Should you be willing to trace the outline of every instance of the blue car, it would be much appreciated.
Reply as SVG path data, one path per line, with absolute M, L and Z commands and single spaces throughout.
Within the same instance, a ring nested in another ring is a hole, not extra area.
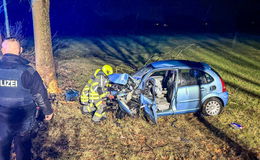
M 196 112 L 201 112 L 205 115 L 210 116 L 214 116 L 220 114 L 224 106 L 226 106 L 228 102 L 228 93 L 223 80 L 217 72 L 206 63 L 181 60 L 166 60 L 162 61 L 158 61 L 145 66 L 135 73 L 131 75 L 125 74 L 115 74 L 108 76 L 113 85 L 113 88 L 116 92 L 117 102 L 121 111 L 131 116 L 133 116 L 139 113 L 142 107 L 147 117 L 155 123 L 157 123 L 157 117 L 163 116 Z

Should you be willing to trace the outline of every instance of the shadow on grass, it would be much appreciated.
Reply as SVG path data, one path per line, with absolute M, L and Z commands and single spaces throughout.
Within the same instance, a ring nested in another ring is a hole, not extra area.
M 114 42 L 110 40 L 104 40 L 94 39 L 96 40 L 92 40 L 93 44 L 94 44 L 104 53 L 109 56 L 118 60 L 120 60 L 125 63 L 135 68 L 136 68 L 135 64 L 133 62 L 133 57 L 125 54 L 125 53 L 122 52 L 118 45 Z M 105 56 L 101 55 L 94 55 L 97 57 L 106 62 L 108 61 Z M 105 43 L 115 50 L 116 52 L 117 53 L 112 52 L 104 43 Z M 131 52 L 130 55 L 133 55 Z M 119 64 L 115 64 L 113 65 L 117 65 Z
M 211 65 L 215 68 L 217 68 L 217 69 L 227 73 L 228 74 L 238 78 L 242 80 L 250 83 L 257 86 L 260 86 L 260 83 L 256 81 L 251 80 L 247 78 L 241 76 L 233 72 L 227 70 L 223 68 L 216 65 Z
M 91 40 L 93 44 L 99 48 L 104 54 L 95 54 L 94 56 L 106 62 L 110 63 L 114 65 L 118 65 L 113 62 L 108 58 L 113 58 L 121 61 L 127 64 L 127 65 L 136 67 L 136 60 L 141 61 L 141 63 L 145 63 L 145 58 L 141 54 L 144 52 L 151 56 L 156 53 L 161 54 L 164 52 L 158 49 L 155 45 L 152 45 L 147 42 L 144 42 L 141 38 L 133 37 L 129 39 L 136 43 L 137 46 L 142 48 L 142 51 L 136 55 L 136 48 L 131 47 L 126 38 L 122 41 L 124 45 L 122 45 L 113 39 L 108 39 L 96 38 Z M 43 159 L 50 158 L 57 159 L 61 158 L 64 154 L 59 150 L 66 150 L 69 144 L 68 139 L 66 135 L 61 134 L 59 138 L 55 142 L 51 142 L 50 147 L 44 145 L 44 139 L 36 143 L 36 147 L 35 152 L 39 153 L 42 157 L 39 158 Z M 204 125 L 217 137 L 221 139 L 226 142 L 235 153 L 246 159 L 256 159 L 256 154 L 245 149 L 226 135 L 224 132 L 215 127 L 202 117 L 198 117 L 199 121 Z M 236 64 L 242 65 L 246 67 L 250 67 L 253 68 L 258 67 L 250 62 L 245 60 L 240 59 L 221 48 L 216 45 L 207 42 L 201 45 L 206 49 L 210 51 L 218 56 L 223 57 L 227 56 L 230 61 Z M 248 90 L 241 88 L 237 84 L 231 83 L 226 83 L 234 88 L 238 88 L 242 91 L 252 96 L 260 98 L 260 96 Z M 258 86 L 258 82 L 251 81 L 236 74 L 235 74 L 221 68 L 219 69 L 231 75 L 249 82 Z M 80 128 L 76 128 L 76 135 L 75 133 L 77 147 L 78 145 L 79 147 L 81 143 L 78 139 L 80 131 Z M 44 133 L 45 137 L 43 135 L 41 137 L 47 138 L 48 134 Z M 48 151 L 47 153 L 41 154 L 44 150 Z M 56 128 L 60 128 L 63 129 L 64 126 L 60 126 Z M 134 59 L 134 56 L 137 56 L 137 59 Z M 150 40 L 153 42 L 154 38 Z M 82 56 L 85 58 L 90 58 L 86 56 L 86 57 Z M 165 41 L 169 43 L 171 42 Z
M 67 150 L 69 145 L 69 141 L 66 135 L 62 134 L 57 139 L 56 141 L 52 141 L 51 143 L 46 142 L 46 139 L 48 139 L 48 131 L 49 127 L 48 123 L 45 123 L 41 128 L 36 139 L 33 143 L 33 152 L 35 155 L 35 160 L 55 159 L 60 159 L 63 155 L 64 153 L 61 151 Z
M 246 89 L 242 88 L 234 83 L 230 82 L 225 82 L 226 84 L 236 89 L 238 88 L 238 90 L 243 92 L 253 97 L 260 98 L 260 95 L 257 94 L 250 91 Z
M 238 58 L 238 57 L 231 54 L 227 51 L 224 49 L 219 47 L 219 46 L 212 44 L 208 42 L 201 42 L 199 45 L 203 48 L 213 53 L 217 53 L 217 56 L 225 58 L 234 63 L 238 65 L 240 65 L 244 67 L 247 67 L 252 69 L 256 69 L 256 70 L 260 69 L 260 67 L 251 62 L 249 62 L 245 60 Z M 225 48 L 228 49 L 230 48 Z
M 197 119 L 210 131 L 217 137 L 226 142 L 229 146 L 236 154 L 236 156 L 240 156 L 244 159 L 257 160 L 257 154 L 248 150 L 247 150 L 237 143 L 230 138 L 222 131 L 217 128 L 207 121 L 203 116 L 199 115 L 197 115 Z
M 218 138 L 219 138 L 227 143 L 231 149 L 232 150 L 235 152 L 236 156 L 239 156 L 243 158 L 244 159 L 256 160 L 257 158 L 257 153 L 255 153 L 244 148 L 236 142 L 227 136 L 227 134 L 216 127 L 199 114 L 194 114 L 196 115 L 198 120 L 211 132 Z M 256 94 L 249 91 L 245 89 L 241 88 L 240 88 L 242 91 L 252 96 L 260 98 L 260 96 L 256 95 Z M 198 102 L 203 102 L 202 101 L 202 94 L 200 89 L 198 93 L 200 101 Z M 234 88 L 240 87 L 235 84 L 231 83 L 226 83 Z M 193 64 L 186 63 L 186 65 L 187 65 L 192 68 L 194 67 Z M 201 87 L 201 83 L 198 81 L 199 88 Z M 202 104 L 200 103 L 199 106 L 202 106 Z M 199 64 L 194 64 L 197 66 Z M 204 66 L 199 66 L 202 67 Z
M 152 45 L 151 44 L 146 42 L 139 38 L 135 36 L 131 36 L 130 38 L 136 43 L 143 47 L 146 53 L 150 54 L 148 55 L 159 54 L 159 55 L 163 53 L 162 52 L 159 48 L 158 50 L 157 47 Z

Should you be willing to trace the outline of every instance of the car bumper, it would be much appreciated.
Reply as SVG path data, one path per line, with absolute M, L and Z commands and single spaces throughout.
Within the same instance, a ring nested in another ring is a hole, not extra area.
M 219 94 L 219 96 L 223 102 L 223 106 L 226 106 L 228 103 L 228 99 L 229 95 L 228 92 L 223 92 Z

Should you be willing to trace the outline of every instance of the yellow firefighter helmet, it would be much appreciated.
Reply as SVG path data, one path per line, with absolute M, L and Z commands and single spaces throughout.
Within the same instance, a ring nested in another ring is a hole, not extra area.
M 103 70 L 104 74 L 108 76 L 109 75 L 113 74 L 113 68 L 109 65 L 105 65 L 102 67 L 102 72 Z

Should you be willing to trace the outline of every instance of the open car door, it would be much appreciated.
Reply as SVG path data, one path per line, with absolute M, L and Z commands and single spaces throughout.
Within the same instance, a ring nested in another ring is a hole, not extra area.
M 157 122 L 157 107 L 155 95 L 155 83 L 156 82 L 152 81 L 153 85 L 152 83 L 152 99 L 148 98 L 143 94 L 141 94 L 140 98 L 141 104 L 144 108 L 145 115 L 154 123 L 156 124 Z
M 127 113 L 128 115 L 133 116 L 134 114 L 126 103 L 124 99 L 119 98 L 120 96 L 119 94 L 118 97 L 117 101 L 119 106 L 121 110 Z

